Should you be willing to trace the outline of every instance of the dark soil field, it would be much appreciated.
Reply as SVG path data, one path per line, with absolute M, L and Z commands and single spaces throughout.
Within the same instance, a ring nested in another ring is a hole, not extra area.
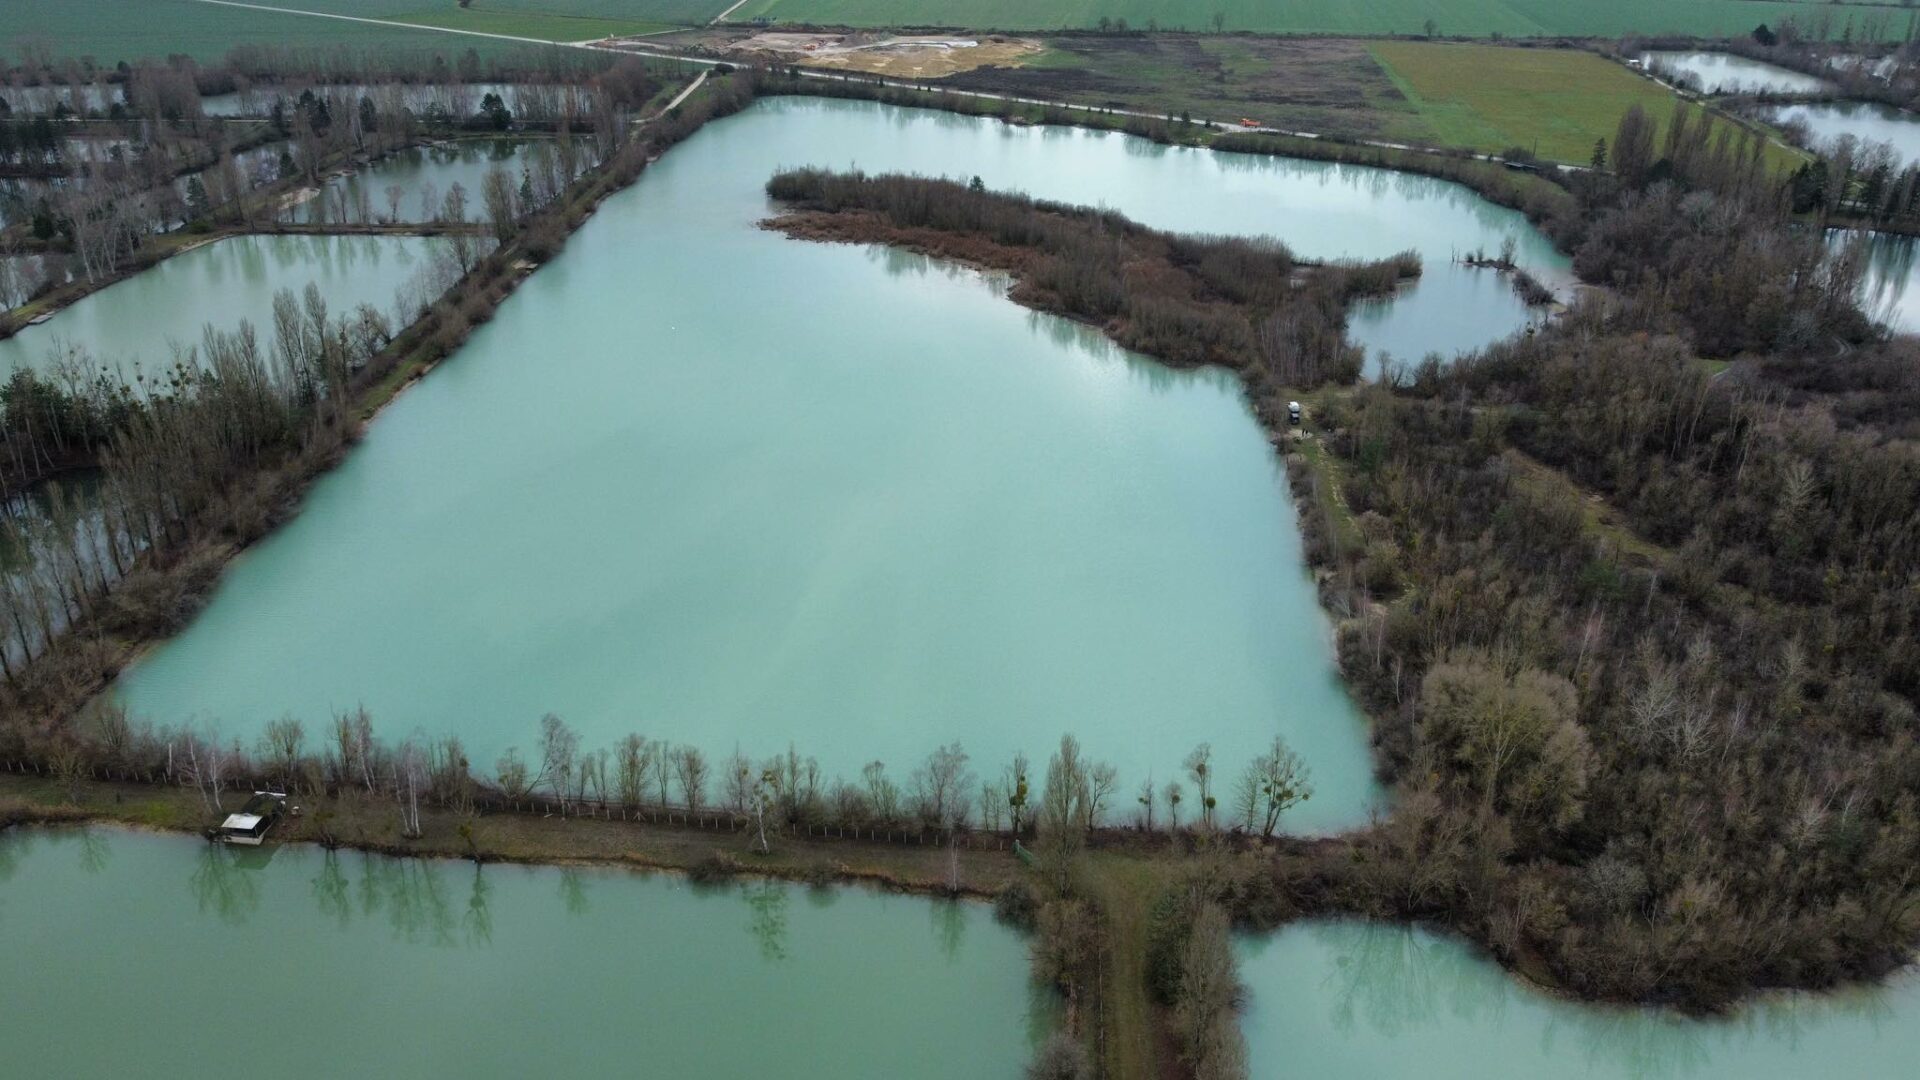
M 1249 117 L 1267 125 L 1353 137 L 1416 137 L 1423 126 L 1412 106 L 1360 41 L 1342 40 L 1164 35 L 1076 35 L 1049 39 L 1047 51 L 1018 68 L 985 68 L 953 76 L 942 83 L 959 88 L 1007 93 L 1229 122 Z

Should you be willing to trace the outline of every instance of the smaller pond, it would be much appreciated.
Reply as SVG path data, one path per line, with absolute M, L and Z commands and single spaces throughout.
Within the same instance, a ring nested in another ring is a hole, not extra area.
M 1833 88 L 1827 81 L 1783 67 L 1730 54 L 1698 51 L 1651 51 L 1642 54 L 1642 62 L 1649 70 L 1671 82 L 1696 88 L 1710 94 L 1757 93 L 1819 93 Z
M 1012 1078 L 1053 1021 L 1049 999 L 1031 987 L 1023 937 L 995 922 L 987 905 L 758 881 L 702 888 L 670 875 L 391 859 L 301 846 L 237 851 L 190 838 L 108 830 L 17 829 L 0 835 L 0 945 L 9 975 L 0 981 L 0 1034 L 11 1075 L 199 1077 L 247 1072 L 308 1076 L 538 1076 Z
M 1851 71 L 1864 70 L 1870 75 L 1884 82 L 1888 80 L 1891 75 L 1899 66 L 1899 59 L 1895 54 L 1873 59 L 1857 55 L 1849 54 L 1828 57 L 1827 66 L 1837 71 Z
M 171 363 L 175 346 L 198 346 L 207 323 L 231 331 L 243 320 L 251 320 L 267 348 L 272 347 L 272 296 L 283 287 L 301 293 L 310 282 L 318 285 L 336 317 L 368 302 L 392 318 L 404 293 L 410 305 L 434 272 L 434 240 L 422 237 L 251 236 L 222 239 L 187 251 L 65 307 L 46 323 L 28 327 L 0 343 L 0 376 L 22 365 L 46 372 L 54 368 L 53 354 L 67 346 L 83 347 L 98 364 L 131 374 L 136 363 L 147 372 L 158 372 Z M 436 288 L 420 299 L 439 295 Z
M 15 86 L 0 85 L 0 101 L 5 101 L 13 113 L 20 114 L 51 114 L 62 104 L 80 114 L 107 112 L 114 101 L 120 100 L 120 87 L 116 85 L 87 83 L 78 86 L 58 85 Z
M 577 115 L 590 111 L 591 97 L 581 87 L 566 85 L 499 83 L 410 84 L 262 85 L 233 93 L 204 97 L 201 104 L 206 116 L 268 116 L 277 100 L 289 107 L 309 89 L 317 96 L 355 108 L 363 97 L 370 97 L 382 108 L 404 107 L 418 114 L 436 112 L 460 119 L 476 115 L 486 94 L 497 94 L 517 119 L 549 121 L 570 110 Z
M 597 162 L 590 139 L 490 139 L 459 140 L 403 149 L 355 172 L 330 179 L 319 194 L 300 205 L 296 218 L 303 222 L 386 220 L 416 223 L 443 219 L 446 195 L 458 183 L 465 193 L 464 220 L 481 222 L 487 215 L 482 188 L 487 173 L 497 166 L 506 170 L 518 191 L 524 179 L 546 177 L 549 186 L 563 185 L 569 151 L 575 176 Z
M 1873 231 L 1835 229 L 1827 233 L 1828 245 L 1835 249 L 1854 242 L 1864 242 L 1866 246 L 1866 272 L 1861 288 L 1862 304 L 1868 315 L 1900 333 L 1920 333 L 1920 238 Z
M 1690 1019 L 1669 1011 L 1589 1005 L 1556 998 L 1518 983 L 1490 959 L 1457 939 L 1416 928 L 1327 919 L 1296 924 L 1268 937 L 1240 939 L 1241 971 L 1251 993 L 1244 1024 L 1255 1075 L 1367 1080 L 1522 1077 L 1744 1080 L 1837 1076 L 1866 1080 L 1911 1076 L 1920 1052 L 1920 978 L 1904 976 L 1886 987 L 1815 995 L 1775 995 L 1720 1019 Z
M 1920 159 L 1920 117 L 1891 106 L 1869 102 L 1848 101 L 1830 103 L 1785 105 L 1772 110 L 1772 120 L 1776 125 L 1803 124 L 1809 133 L 1811 145 L 1816 149 L 1825 149 L 1843 136 L 1851 136 L 1858 142 L 1890 143 L 1896 155 L 1896 166 Z
M 44 254 L 0 254 L 0 311 L 10 310 L 31 299 L 44 284 L 50 281 L 65 281 L 71 277 L 67 256 L 60 253 Z

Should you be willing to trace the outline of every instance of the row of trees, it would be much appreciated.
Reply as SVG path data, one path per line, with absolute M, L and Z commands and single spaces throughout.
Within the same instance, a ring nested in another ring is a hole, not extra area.
M 289 716 L 269 723 L 251 747 L 207 727 L 162 727 L 132 717 L 116 702 L 101 700 L 75 729 L 49 739 L 15 724 L 0 725 L 0 758 L 47 761 L 69 757 L 88 768 L 186 783 L 245 777 L 309 795 L 382 794 L 471 813 L 477 798 L 550 803 L 564 813 L 598 813 L 614 809 L 723 814 L 752 823 L 763 846 L 768 835 L 798 828 L 929 830 L 943 835 L 974 829 L 1018 837 L 1071 833 L 1077 837 L 1117 825 L 1148 833 L 1237 834 L 1272 839 L 1285 813 L 1313 793 L 1307 767 L 1280 739 L 1244 765 L 1224 804 L 1210 746 L 1202 743 L 1180 765 L 1196 807 L 1184 824 L 1179 811 L 1189 789 L 1176 780 L 1158 788 L 1148 777 L 1131 808 L 1122 805 L 1117 769 L 1085 756 L 1074 736 L 1064 736 L 1038 787 L 1026 754 L 1016 753 L 996 777 L 982 778 L 959 742 L 934 748 L 903 780 L 889 774 L 883 761 L 868 762 L 854 778 L 827 776 L 816 759 L 795 749 L 756 760 L 739 750 L 717 759 L 696 745 L 630 734 L 599 750 L 585 747 L 578 732 L 555 714 L 542 717 L 530 754 L 511 746 L 488 768 L 471 763 L 458 735 L 433 740 L 417 733 L 393 745 L 375 738 L 372 715 L 363 707 L 337 712 L 314 741 L 303 722 Z M 417 785 L 407 778 L 414 758 L 420 771 Z

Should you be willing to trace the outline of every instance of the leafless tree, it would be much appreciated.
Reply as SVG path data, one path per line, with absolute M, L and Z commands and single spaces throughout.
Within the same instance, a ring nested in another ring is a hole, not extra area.
M 914 792 L 918 811 L 927 823 L 941 829 L 951 829 L 963 824 L 967 815 L 969 798 L 968 793 L 974 786 L 972 774 L 967 768 L 969 758 L 959 742 L 937 748 L 914 774 Z
M 685 808 L 690 812 L 699 812 L 704 801 L 709 768 L 703 753 L 695 746 L 684 744 L 672 750 L 673 771 L 679 783 Z
M 483 201 L 496 241 L 504 244 L 512 237 L 517 227 L 519 213 L 518 194 L 510 173 L 500 165 L 495 165 L 485 174 L 482 184 Z
M 548 713 L 541 720 L 540 738 L 541 764 L 537 780 L 545 782 L 559 801 L 563 813 L 567 810 L 571 782 L 574 777 L 579 746 L 579 735 L 556 714 Z

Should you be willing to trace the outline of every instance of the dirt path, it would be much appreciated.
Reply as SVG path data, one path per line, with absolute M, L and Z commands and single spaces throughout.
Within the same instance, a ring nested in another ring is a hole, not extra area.
M 698 77 L 678 94 L 663 108 L 650 119 L 657 119 L 676 108 L 698 89 L 712 73 L 712 68 L 701 71 Z
M 713 18 L 707 25 L 711 26 L 716 25 L 726 20 L 732 13 L 745 4 L 748 0 L 736 0 L 733 4 Z

